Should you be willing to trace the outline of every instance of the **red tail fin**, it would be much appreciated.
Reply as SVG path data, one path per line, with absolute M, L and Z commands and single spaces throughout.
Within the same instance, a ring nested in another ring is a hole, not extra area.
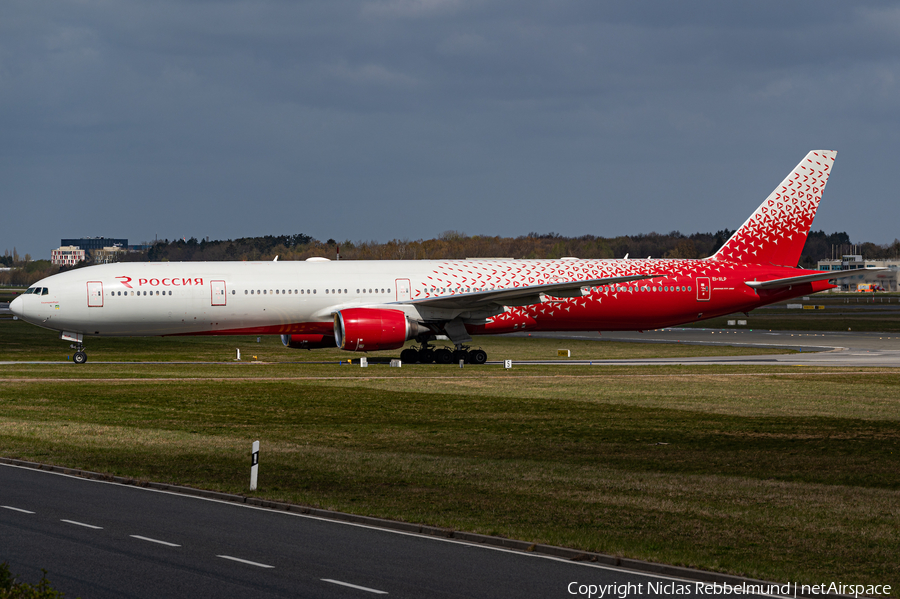
M 836 155 L 836 151 L 820 151 L 811 151 L 760 206 L 711 259 L 726 261 L 759 264 L 769 264 L 793 267 L 797 265 Z

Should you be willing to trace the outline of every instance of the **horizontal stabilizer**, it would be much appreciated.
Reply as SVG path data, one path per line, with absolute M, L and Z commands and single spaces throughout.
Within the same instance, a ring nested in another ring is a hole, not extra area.
M 809 275 L 805 275 L 772 280 L 768 281 L 748 281 L 744 283 L 754 289 L 769 289 L 787 287 L 794 285 L 816 281 L 834 279 L 857 275 L 867 272 L 873 272 L 887 270 L 883 267 L 862 269 L 833 272 L 821 272 Z

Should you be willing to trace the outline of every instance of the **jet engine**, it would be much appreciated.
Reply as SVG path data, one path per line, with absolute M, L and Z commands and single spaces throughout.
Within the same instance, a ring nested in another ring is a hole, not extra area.
M 308 349 L 333 348 L 337 346 L 334 336 L 319 334 L 283 334 L 281 337 L 282 343 L 287 347 L 294 349 Z
M 334 332 L 337 346 L 346 351 L 369 351 L 395 349 L 402 347 L 406 341 L 414 338 L 421 333 L 427 333 L 431 331 L 421 324 L 408 318 L 404 312 L 399 310 L 364 308 L 348 308 L 334 314 Z

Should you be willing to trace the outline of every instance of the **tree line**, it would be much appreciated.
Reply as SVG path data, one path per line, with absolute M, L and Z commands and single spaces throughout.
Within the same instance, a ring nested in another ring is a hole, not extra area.
M 591 235 L 568 237 L 553 233 L 531 233 L 519 237 L 469 236 L 459 231 L 447 231 L 432 240 L 392 240 L 387 242 L 318 240 L 304 234 L 239 238 L 233 240 L 185 239 L 156 241 L 147 251 L 123 253 L 121 261 L 271 261 L 277 256 L 280 260 L 304 260 L 311 257 L 337 258 L 355 260 L 398 260 L 485 258 L 550 259 L 572 256 L 585 259 L 640 258 L 700 258 L 713 255 L 735 231 L 726 229 L 713 233 L 695 233 L 687 236 L 675 230 L 666 234 L 652 233 L 608 238 Z M 853 245 L 847 232 L 810 231 L 801 256 L 800 267 L 815 268 L 818 261 L 848 253 L 859 253 L 866 259 L 888 259 L 900 257 L 900 240 L 882 245 L 866 242 Z M 32 261 L 28 255 L 21 257 L 14 249 L 12 254 L 7 250 L 0 258 L 0 264 L 15 269 L 0 272 L 0 285 L 26 286 L 55 273 L 85 266 L 58 267 L 45 260 Z

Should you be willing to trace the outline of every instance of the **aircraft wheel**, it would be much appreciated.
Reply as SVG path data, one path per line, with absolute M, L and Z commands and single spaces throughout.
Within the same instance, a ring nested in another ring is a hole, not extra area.
M 453 354 L 450 349 L 444 348 L 439 348 L 434 353 L 434 358 L 436 363 L 441 364 L 448 364 L 452 363 L 453 358 Z
M 418 361 L 419 353 L 416 349 L 408 348 L 402 351 L 400 355 L 400 359 L 402 363 L 415 363 Z
M 418 361 L 423 364 L 429 364 L 434 362 L 435 356 L 435 351 L 429 348 L 430 349 L 423 349 L 418 352 Z
M 484 364 L 487 360 L 487 356 L 486 352 L 480 349 L 469 351 L 469 362 L 473 364 L 477 364 L 479 365 Z
M 86 363 L 87 359 L 86 353 L 82 351 L 79 351 L 74 354 L 73 359 L 74 363 L 78 364 L 82 364 Z
M 465 350 L 454 350 L 452 356 L 453 363 L 458 363 L 461 359 L 465 363 L 469 363 L 469 353 Z

